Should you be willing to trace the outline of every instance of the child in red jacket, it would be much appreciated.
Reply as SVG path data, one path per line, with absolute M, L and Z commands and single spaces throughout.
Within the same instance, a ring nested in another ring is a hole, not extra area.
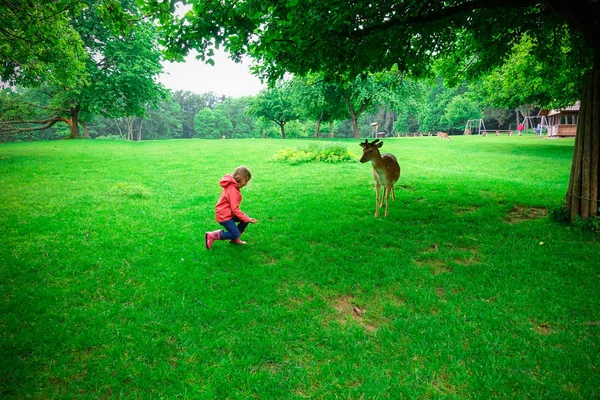
M 240 165 L 231 175 L 227 174 L 221 179 L 220 184 L 223 188 L 223 190 L 215 208 L 216 219 L 227 231 L 219 230 L 205 233 L 205 238 L 206 248 L 210 249 L 215 240 L 229 240 L 233 243 L 244 245 L 247 243 L 238 239 L 249 223 L 257 223 L 256 219 L 250 217 L 240 210 L 240 204 L 242 200 L 240 189 L 244 187 L 251 178 L 251 172 L 245 167 Z

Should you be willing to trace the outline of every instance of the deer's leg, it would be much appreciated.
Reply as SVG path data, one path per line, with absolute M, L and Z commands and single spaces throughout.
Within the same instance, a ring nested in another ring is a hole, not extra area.
M 392 186 L 391 189 L 393 201 L 396 201 L 395 190 L 394 191 L 394 186 Z
M 393 187 L 386 187 L 385 194 L 385 207 L 386 205 L 385 212 L 385 217 L 389 216 L 388 215 L 388 209 L 390 192 L 393 190 Z
M 380 187 L 378 183 L 379 182 L 375 182 L 376 198 L 376 206 L 375 217 L 378 217 L 379 215 L 379 207 Z
M 383 194 L 382 194 L 380 199 L 379 208 L 383 207 L 384 203 L 384 200 L 387 192 L 387 188 L 384 186 Z

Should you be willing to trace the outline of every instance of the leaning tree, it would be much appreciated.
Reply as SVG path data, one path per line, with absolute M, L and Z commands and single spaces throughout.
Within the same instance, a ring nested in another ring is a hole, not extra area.
M 231 3 L 218 0 L 193 0 L 193 7 L 184 15 L 173 13 L 173 1 L 146 0 L 146 6 L 162 25 L 167 54 L 173 58 L 180 58 L 192 48 L 200 51 L 201 55 L 210 57 L 213 45 L 224 45 L 235 59 L 247 52 L 257 60 L 256 71 L 271 81 L 289 72 L 302 75 L 319 71 L 332 79 L 344 82 L 366 72 L 383 71 L 396 65 L 400 72 L 418 77 L 429 74 L 436 58 L 454 58 L 460 73 L 475 76 L 503 63 L 513 46 L 526 34 L 535 41 L 531 54 L 550 66 L 562 57 L 572 68 L 586 69 L 585 78 L 577 82 L 580 86 L 580 116 L 570 179 L 566 199 L 571 217 L 580 216 L 584 218 L 598 214 L 598 164 L 600 148 L 600 3 L 594 0 L 464 0 L 447 1 L 393 0 L 365 1 L 324 0 L 319 2 L 305 0 L 241 0 Z M 576 73 L 572 79 L 580 80 Z
M 163 87 L 156 82 L 156 78 L 162 70 L 160 51 L 157 47 L 155 27 L 141 15 L 135 0 L 59 0 L 50 2 L 41 0 L 0 1 L 0 86 L 48 87 L 53 94 L 49 104 L 28 104 L 46 114 L 40 119 L 23 118 L 7 119 L 8 113 L 0 114 L 0 135 L 34 131 L 46 128 L 62 121 L 69 125 L 71 138 L 79 137 L 79 125 L 85 127 L 84 120 L 100 115 L 108 117 L 139 116 L 144 114 L 146 106 L 155 104 L 164 94 Z M 37 113 L 31 109 L 24 116 Z

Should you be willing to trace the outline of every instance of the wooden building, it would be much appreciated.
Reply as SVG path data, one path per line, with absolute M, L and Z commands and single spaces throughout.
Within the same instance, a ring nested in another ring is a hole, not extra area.
M 541 116 L 546 116 L 548 123 L 548 135 L 558 137 L 572 137 L 576 136 L 577 125 L 580 105 L 578 100 L 575 105 L 559 110 L 553 110 L 541 109 L 538 115 Z

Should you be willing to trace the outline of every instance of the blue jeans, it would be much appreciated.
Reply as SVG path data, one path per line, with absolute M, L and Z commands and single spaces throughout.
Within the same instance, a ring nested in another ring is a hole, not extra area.
M 249 222 L 242 222 L 239 218 L 235 217 L 231 219 L 220 223 L 226 230 L 221 232 L 221 240 L 235 240 L 239 238 L 246 228 Z M 236 226 L 236 222 L 240 223 Z

